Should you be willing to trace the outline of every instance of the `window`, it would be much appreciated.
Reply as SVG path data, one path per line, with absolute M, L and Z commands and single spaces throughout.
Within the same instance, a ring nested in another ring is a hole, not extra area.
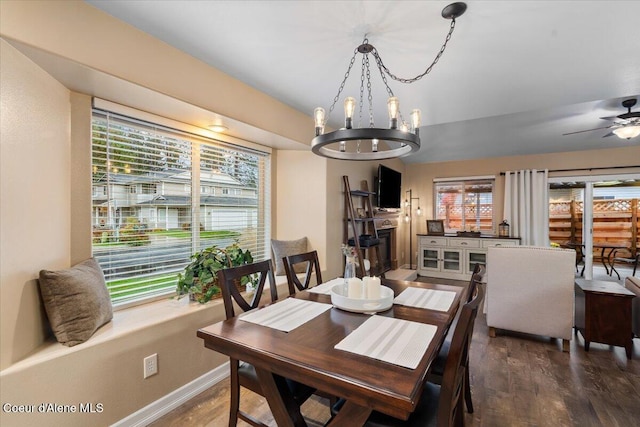
M 494 234 L 493 207 L 492 195 L 493 191 L 494 179 L 479 179 L 475 180 L 443 181 L 434 183 L 435 207 L 436 211 L 435 218 L 444 220 L 445 232 L 468 231 L 479 231 L 486 234 Z
M 175 292 L 177 276 L 190 261 L 191 255 L 206 247 L 214 245 L 225 247 L 237 240 L 243 248 L 250 250 L 256 261 L 269 258 L 268 244 L 270 237 L 269 154 L 225 143 L 94 108 L 92 123 L 92 183 L 95 195 L 104 187 L 104 197 L 93 199 L 92 214 L 93 232 L 92 251 L 103 269 L 114 306 L 130 305 Z M 254 197 L 235 199 L 191 192 L 191 188 L 204 188 L 227 183 L 250 190 Z M 195 212 L 191 206 L 200 206 Z

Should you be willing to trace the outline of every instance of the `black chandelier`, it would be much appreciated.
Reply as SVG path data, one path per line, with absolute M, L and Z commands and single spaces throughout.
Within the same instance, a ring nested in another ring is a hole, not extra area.
M 467 5 L 461 1 L 447 6 L 442 10 L 441 17 L 451 20 L 450 29 L 440 50 L 433 61 L 424 72 L 413 78 L 407 79 L 398 77 L 390 72 L 383 62 L 376 48 L 367 41 L 366 34 L 362 44 L 355 49 L 344 78 L 326 116 L 324 108 L 319 107 L 314 110 L 315 130 L 315 137 L 312 141 L 312 150 L 315 154 L 330 158 L 342 160 L 379 160 L 406 156 L 420 149 L 419 127 L 421 123 L 421 113 L 419 109 L 412 109 L 409 124 L 404 120 L 399 107 L 399 101 L 387 83 L 387 76 L 396 81 L 409 84 L 419 80 L 430 72 L 443 54 L 455 28 L 456 19 L 466 11 Z M 345 127 L 332 132 L 324 133 L 326 123 L 338 100 L 348 78 L 358 53 L 362 54 L 359 112 L 361 119 L 363 110 L 365 87 L 367 94 L 369 121 L 369 127 L 353 128 L 353 117 L 356 105 L 356 98 L 348 97 L 344 99 Z M 373 56 L 389 96 L 387 103 L 389 122 L 389 128 L 376 128 L 374 124 L 371 87 L 369 53 Z M 356 144 L 347 144 L 352 141 Z

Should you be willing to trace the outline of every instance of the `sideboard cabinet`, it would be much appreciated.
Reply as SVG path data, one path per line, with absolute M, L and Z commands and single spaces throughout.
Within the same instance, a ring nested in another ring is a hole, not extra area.
M 490 246 L 512 246 L 520 244 L 520 238 L 500 238 L 496 236 L 467 237 L 449 236 L 435 236 L 418 234 L 418 275 L 461 280 L 470 280 L 475 263 L 486 266 L 487 251 Z

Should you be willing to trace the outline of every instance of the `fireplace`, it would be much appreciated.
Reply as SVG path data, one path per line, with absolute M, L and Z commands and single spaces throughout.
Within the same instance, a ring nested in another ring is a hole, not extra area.
M 378 230 L 380 256 L 382 259 L 383 267 L 383 271 L 386 271 L 398 268 L 398 262 L 395 249 L 396 245 L 396 228 L 384 228 Z

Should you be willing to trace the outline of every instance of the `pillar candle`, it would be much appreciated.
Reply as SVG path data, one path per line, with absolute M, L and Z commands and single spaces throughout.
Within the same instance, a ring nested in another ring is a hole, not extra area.
M 380 278 L 376 277 L 369 277 L 366 283 L 366 291 L 368 299 L 380 299 L 381 295 L 381 283 Z
M 348 281 L 348 297 L 351 298 L 363 298 L 362 286 L 362 282 L 359 278 L 355 277 L 357 278 L 350 278 Z

